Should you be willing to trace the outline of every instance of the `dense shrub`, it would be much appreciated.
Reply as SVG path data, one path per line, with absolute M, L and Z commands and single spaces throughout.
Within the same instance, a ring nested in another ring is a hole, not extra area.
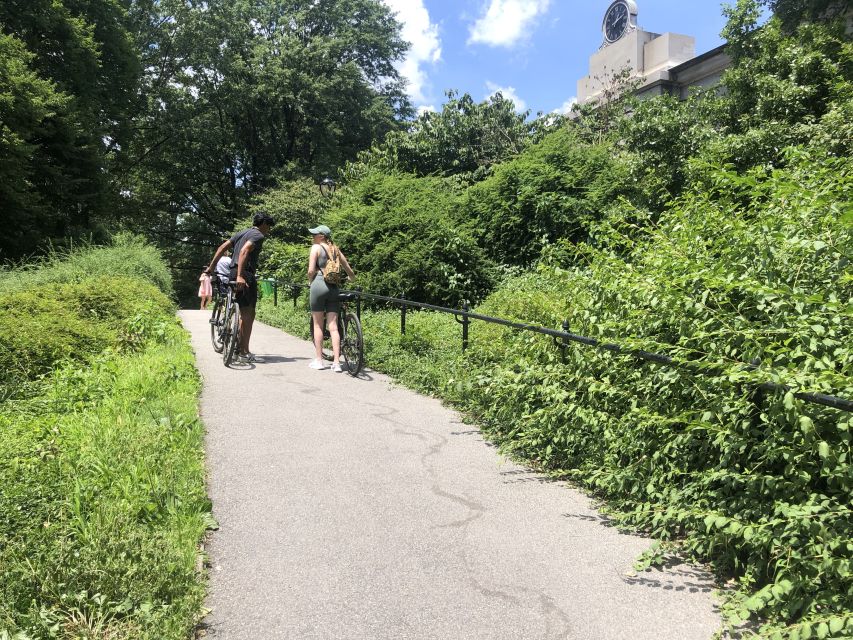
M 62 285 L 46 284 L 39 287 L 0 295 L 0 350 L 8 360 L 9 370 L 14 374 L 4 382 L 4 387 L 17 378 L 32 379 L 49 371 L 62 359 L 85 360 L 109 347 L 118 346 L 122 328 L 137 313 L 161 313 L 172 308 L 171 302 L 165 295 L 148 283 L 123 277 L 97 277 Z
M 491 176 L 468 190 L 464 200 L 464 217 L 470 218 L 490 256 L 501 263 L 516 265 L 527 265 L 537 258 L 544 246 L 559 239 L 578 241 L 587 239 L 590 227 L 619 196 L 636 193 L 636 188 L 629 179 L 626 165 L 614 157 L 611 148 L 605 145 L 592 145 L 581 141 L 572 127 L 566 126 L 549 135 L 516 158 L 498 165 Z
M 331 213 L 329 224 L 336 240 L 348 257 L 358 277 L 357 284 L 370 292 L 396 296 L 403 296 L 426 302 L 455 305 L 464 299 L 477 300 L 489 289 L 494 277 L 494 266 L 474 239 L 474 223 L 454 216 L 460 200 L 460 191 L 446 180 L 439 178 L 418 178 L 408 175 L 371 173 L 341 195 L 338 207 Z

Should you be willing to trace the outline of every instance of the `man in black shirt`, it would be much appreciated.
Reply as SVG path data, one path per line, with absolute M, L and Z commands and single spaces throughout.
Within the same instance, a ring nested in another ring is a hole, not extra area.
M 238 359 L 244 362 L 252 362 L 256 358 L 249 350 L 249 342 L 255 317 L 255 310 L 257 299 L 257 283 L 256 272 L 259 255 L 265 238 L 269 233 L 275 222 L 271 216 L 265 213 L 256 213 L 253 219 L 253 227 L 240 231 L 219 246 L 206 272 L 211 274 L 221 255 L 233 248 L 231 271 L 231 279 L 236 281 L 236 300 L 240 306 L 241 326 L 241 340 Z

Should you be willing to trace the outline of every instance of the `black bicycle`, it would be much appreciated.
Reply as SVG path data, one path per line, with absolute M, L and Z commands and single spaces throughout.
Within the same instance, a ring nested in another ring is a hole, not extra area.
M 216 280 L 213 290 L 213 306 L 210 321 L 210 332 L 212 345 L 216 353 L 222 353 L 223 349 L 223 342 L 224 328 L 228 320 L 228 312 L 231 308 L 231 289 L 218 280 L 218 276 L 214 276 Z
M 358 294 L 348 292 L 339 294 L 340 308 L 338 315 L 338 328 L 341 339 L 341 354 L 345 361 L 348 373 L 354 377 L 358 375 L 364 364 L 364 348 L 363 335 L 361 323 L 356 313 L 348 309 L 348 303 L 356 298 Z M 323 351 L 323 358 L 329 361 L 333 360 L 333 353 L 331 349 L 324 346 Z M 312 342 L 314 329 L 313 322 L 309 315 L 309 323 Z M 324 341 L 330 339 L 330 333 L 328 328 L 324 328 Z
M 211 322 L 211 328 L 213 345 L 217 352 L 221 352 L 225 366 L 230 366 L 237 354 L 240 341 L 241 328 L 239 308 L 235 298 L 235 289 L 236 281 L 230 281 L 219 318 L 215 325 L 212 317 Z M 214 337 L 214 328 L 219 328 L 218 336 Z M 221 346 L 218 350 L 217 343 Z

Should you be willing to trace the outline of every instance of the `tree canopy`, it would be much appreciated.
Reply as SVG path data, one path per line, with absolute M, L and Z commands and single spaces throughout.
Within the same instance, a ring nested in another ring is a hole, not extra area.
M 101 220 L 143 232 L 162 243 L 174 265 L 184 261 L 184 255 L 221 237 L 247 212 L 251 199 L 281 180 L 330 174 L 411 116 L 411 108 L 395 64 L 408 49 L 392 12 L 378 0 L 323 0 L 309 4 L 295 0 L 213 0 L 201 3 L 172 0 L 80 0 L 65 2 L 11 0 L 0 7 L 3 38 L 0 74 L 4 130 L 2 163 L 14 164 L 14 182 L 3 187 L 3 215 L 23 222 L 24 233 L 3 240 L 2 257 L 13 258 L 35 251 L 44 240 L 87 234 Z

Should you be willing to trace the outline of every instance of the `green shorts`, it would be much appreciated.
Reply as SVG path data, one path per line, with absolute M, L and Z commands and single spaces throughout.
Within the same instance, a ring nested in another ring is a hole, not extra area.
M 334 285 L 328 285 L 323 278 L 322 274 L 318 274 L 315 278 L 311 285 L 309 298 L 310 308 L 312 312 L 338 313 L 340 311 L 339 292 L 339 287 Z

